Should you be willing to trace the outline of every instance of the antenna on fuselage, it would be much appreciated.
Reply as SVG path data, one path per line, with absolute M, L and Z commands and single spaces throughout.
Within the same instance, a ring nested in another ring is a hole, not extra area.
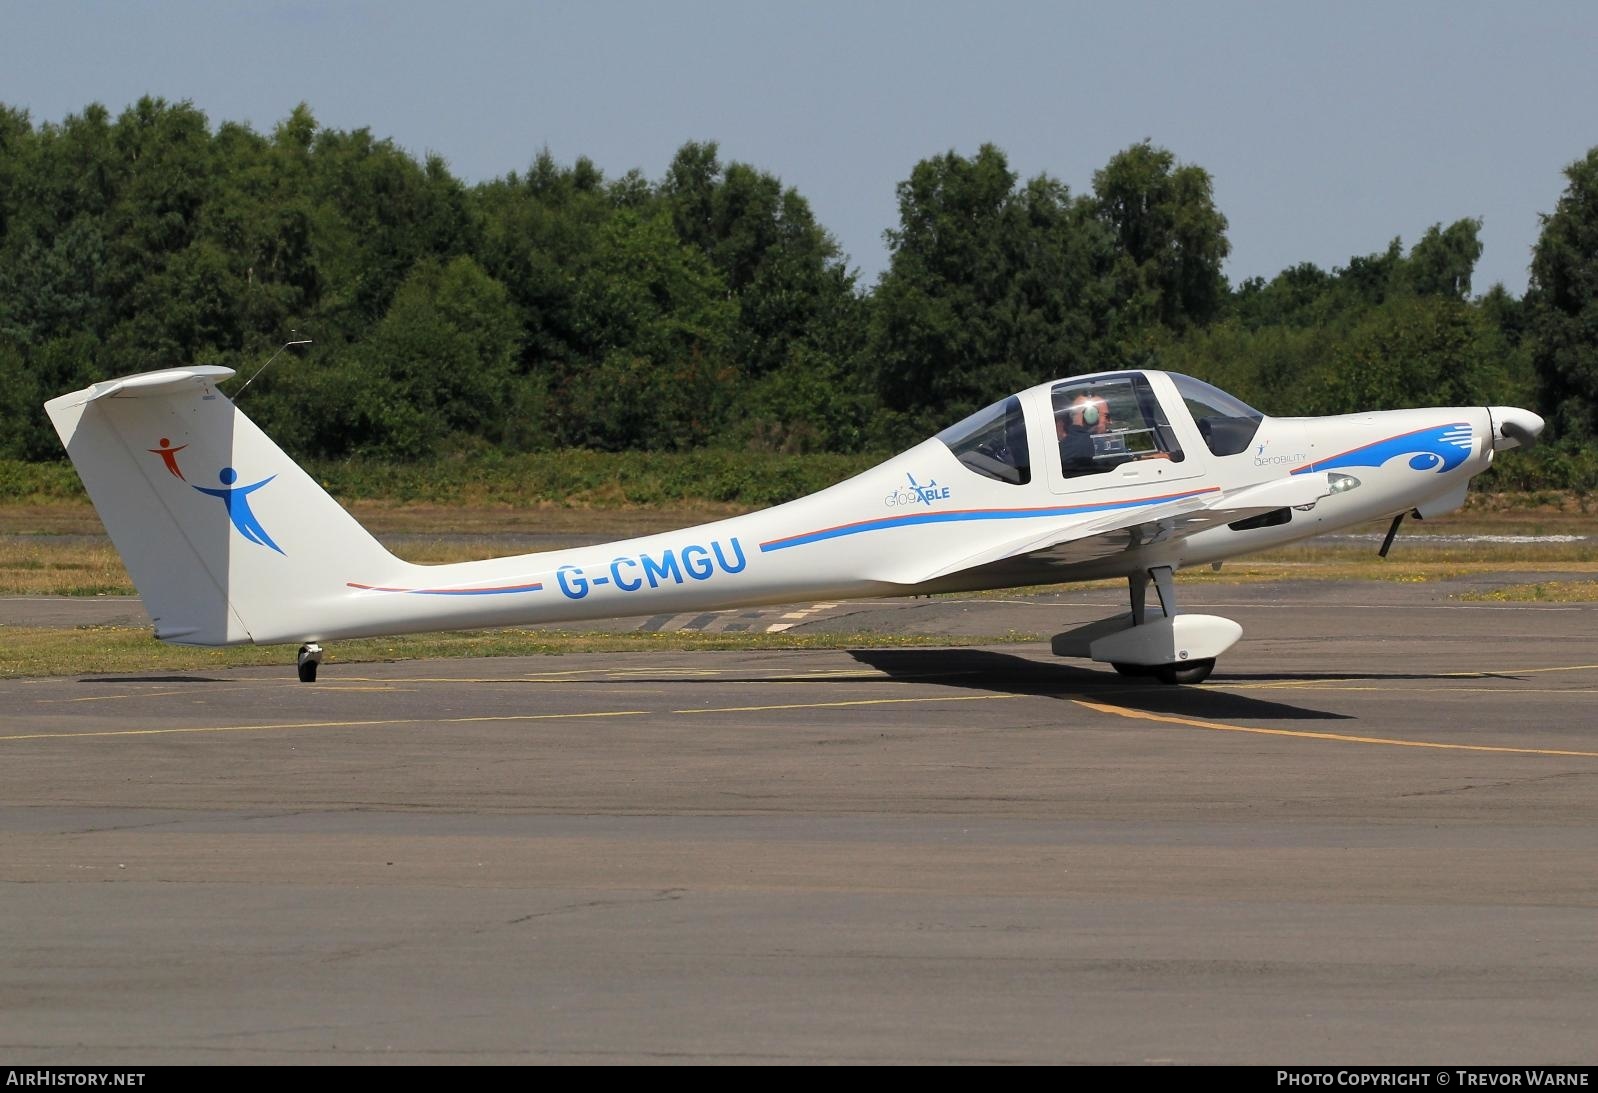
M 288 348 L 313 344 L 312 339 L 295 339 L 287 342 L 276 351 L 231 397 L 235 404 L 248 386 Z M 298 330 L 291 330 L 291 335 L 298 335 Z

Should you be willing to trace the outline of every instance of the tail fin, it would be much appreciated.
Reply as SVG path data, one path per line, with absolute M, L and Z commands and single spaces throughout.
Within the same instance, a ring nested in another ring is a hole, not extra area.
M 233 373 L 221 367 L 190 367 L 153 372 L 106 382 L 50 401 L 44 405 L 154 622 L 156 637 L 185 644 L 206 645 L 313 640 L 331 605 L 347 597 L 346 574 L 393 572 L 404 567 L 212 385 Z

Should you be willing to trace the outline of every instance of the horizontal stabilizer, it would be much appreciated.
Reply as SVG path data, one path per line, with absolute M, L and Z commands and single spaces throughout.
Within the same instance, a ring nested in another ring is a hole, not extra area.
M 220 366 L 197 366 L 163 370 L 104 381 L 73 395 L 64 396 L 69 405 L 82 404 L 113 396 L 134 397 L 152 397 L 175 393 L 190 387 L 204 387 L 221 381 L 235 374 L 235 369 Z

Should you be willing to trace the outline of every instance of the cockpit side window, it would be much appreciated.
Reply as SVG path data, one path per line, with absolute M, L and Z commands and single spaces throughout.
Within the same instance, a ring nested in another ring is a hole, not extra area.
M 980 475 L 1010 484 L 1027 484 L 1030 480 L 1030 460 L 1023 412 L 1018 396 L 1011 396 L 968 417 L 936 435 L 965 466 Z
M 1248 449 L 1264 415 L 1233 396 L 1207 383 L 1188 376 L 1172 373 L 1170 376 L 1210 451 L 1218 457 L 1240 454 Z
M 1066 478 L 1103 473 L 1129 461 L 1149 459 L 1183 460 L 1182 450 L 1147 380 L 1139 374 L 1108 375 L 1089 380 L 1068 380 L 1053 387 L 1051 398 L 1062 473 Z

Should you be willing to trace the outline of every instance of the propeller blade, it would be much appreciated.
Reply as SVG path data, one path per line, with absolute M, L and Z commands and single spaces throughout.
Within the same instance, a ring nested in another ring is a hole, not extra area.
M 1496 452 L 1513 448 L 1529 449 L 1534 446 L 1545 425 L 1544 418 L 1530 411 L 1515 407 L 1494 406 L 1487 408 L 1493 425 L 1493 447 Z
M 1519 421 L 1511 419 L 1502 422 L 1500 426 L 1501 433 L 1506 437 L 1515 441 L 1522 450 L 1529 450 L 1537 444 L 1540 430 L 1534 431 L 1528 428 Z

